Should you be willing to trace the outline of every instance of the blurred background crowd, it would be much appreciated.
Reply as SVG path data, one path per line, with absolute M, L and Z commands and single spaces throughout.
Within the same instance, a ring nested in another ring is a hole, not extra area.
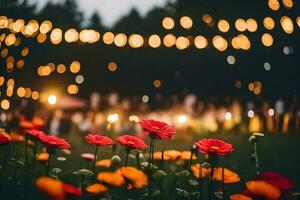
M 104 133 L 116 135 L 124 133 L 133 133 L 143 137 L 143 132 L 137 123 L 140 119 L 147 118 L 152 118 L 164 121 L 175 127 L 178 131 L 177 136 L 186 139 L 196 134 L 234 132 L 238 133 L 267 132 L 295 133 L 300 132 L 300 108 L 296 97 L 290 101 L 286 101 L 282 98 L 278 98 L 276 101 L 272 102 L 264 100 L 248 101 L 243 101 L 237 98 L 211 99 L 203 100 L 194 94 L 187 94 L 181 97 L 175 96 L 163 100 L 162 96 L 158 95 L 151 99 L 151 104 L 148 96 L 143 96 L 142 100 L 137 97 L 122 97 L 117 93 L 112 93 L 105 95 L 101 95 L 95 92 L 91 94 L 89 102 L 78 98 L 67 96 L 57 99 L 56 96 L 49 96 L 47 100 L 47 104 L 39 104 L 38 106 L 29 100 L 23 100 L 15 102 L 14 108 L 9 111 L 1 111 L 0 119 L 1 127 L 11 131 L 18 132 L 21 128 L 43 127 L 44 131 L 52 135 L 98 133 Z

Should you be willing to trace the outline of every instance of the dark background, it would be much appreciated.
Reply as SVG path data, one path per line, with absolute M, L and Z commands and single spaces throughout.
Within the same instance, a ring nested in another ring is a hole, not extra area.
M 249 1 L 227 0 L 179 0 L 175 3 L 170 3 L 165 8 L 152 10 L 145 18 L 141 18 L 136 10 L 120 20 L 112 29 L 108 30 L 102 26 L 100 17 L 95 13 L 86 27 L 82 27 L 83 15 L 79 10 L 74 0 L 68 0 L 59 5 L 48 3 L 44 9 L 37 13 L 34 6 L 29 6 L 25 0 L 21 4 L 16 0 L 0 0 L 0 14 L 16 19 L 21 18 L 27 20 L 36 19 L 40 22 L 47 19 L 51 20 L 54 28 L 58 27 L 65 31 L 70 28 L 74 28 L 79 31 L 83 28 L 93 28 L 100 32 L 100 41 L 94 44 L 69 44 L 64 41 L 58 45 L 53 45 L 47 37 L 46 43 L 40 44 L 33 38 L 27 38 L 19 34 L 22 40 L 20 47 L 11 47 L 10 54 L 19 55 L 22 47 L 30 46 L 30 54 L 25 59 L 25 66 L 22 70 L 17 69 L 10 73 L 5 73 L 5 77 L 14 77 L 17 85 L 28 86 L 41 92 L 49 87 L 54 87 L 65 92 L 68 84 L 74 83 L 75 76 L 70 73 L 59 74 L 54 73 L 47 77 L 39 77 L 36 71 L 39 66 L 52 62 L 56 64 L 62 63 L 67 66 L 74 60 L 78 60 L 82 66 L 79 74 L 83 74 L 86 80 L 80 87 L 79 96 L 86 99 L 93 90 L 105 93 L 116 91 L 125 96 L 136 96 L 162 94 L 166 97 L 175 94 L 179 96 L 191 92 L 195 93 L 202 99 L 215 98 L 222 99 L 227 96 L 235 96 L 247 99 L 267 99 L 272 101 L 282 95 L 286 100 L 291 100 L 293 95 L 298 95 L 300 90 L 299 78 L 300 72 L 299 64 L 300 30 L 296 23 L 294 24 L 295 30 L 293 34 L 285 34 L 280 25 L 280 17 L 286 15 L 292 18 L 294 22 L 300 11 L 300 5 L 298 1 L 294 1 L 294 7 L 288 10 L 281 5 L 280 11 L 272 11 L 268 6 L 266 1 L 257 0 Z M 101 41 L 104 31 L 111 31 L 115 33 L 123 32 L 127 34 L 138 33 L 147 37 L 155 33 L 161 36 L 171 32 L 177 36 L 203 35 L 210 41 L 207 48 L 200 50 L 192 46 L 182 52 L 175 47 L 169 48 L 162 46 L 157 49 L 146 47 L 135 49 L 130 48 L 128 44 L 123 48 L 119 48 L 113 45 L 106 45 Z M 230 45 L 226 51 L 220 53 L 212 46 L 211 41 L 214 35 L 222 35 L 230 44 L 231 39 L 240 33 L 234 28 L 234 23 L 237 18 L 254 18 L 258 23 L 258 29 L 255 33 L 245 32 L 251 42 L 251 49 L 247 51 L 235 50 Z M 209 27 L 201 20 L 202 14 L 210 14 L 215 20 L 224 19 L 228 20 L 231 26 L 230 31 L 224 34 L 219 31 L 217 26 Z M 263 85 L 263 92 L 258 97 L 248 90 L 248 83 L 254 81 L 261 81 Z M 185 30 L 179 25 L 179 19 L 184 15 L 190 16 L 193 20 L 193 29 Z M 168 31 L 163 29 L 161 22 L 165 16 L 172 16 L 175 21 L 175 29 Z M 261 35 L 266 32 L 272 33 L 275 43 L 270 47 L 264 47 L 261 42 Z M 264 29 L 262 21 L 267 16 L 274 18 L 276 22 L 275 30 L 270 31 Z M 118 70 L 112 74 L 107 68 L 107 63 L 114 60 L 118 65 Z M 290 55 L 283 55 L 283 46 L 293 46 L 294 53 Z M 226 60 L 228 55 L 234 55 L 237 62 L 233 65 L 229 65 Z M 162 87 L 158 89 L 153 87 L 152 81 L 159 78 L 162 82 Z M 268 73 L 264 68 L 264 62 L 269 62 L 272 68 Z M 234 84 L 237 79 L 242 82 L 242 89 L 235 88 Z M 5 65 L 5 60 L 1 58 L 1 65 Z M 6 95 L 3 87 L 1 87 L 2 95 Z

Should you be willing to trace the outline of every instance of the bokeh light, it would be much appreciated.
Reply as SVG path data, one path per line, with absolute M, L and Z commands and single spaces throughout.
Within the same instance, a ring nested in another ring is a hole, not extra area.
M 193 21 L 190 17 L 186 16 L 182 16 L 184 17 L 181 17 L 180 21 L 180 25 L 185 29 L 191 29 L 193 25 Z
M 290 34 L 294 32 L 294 26 L 293 22 L 291 18 L 287 16 L 283 16 L 282 18 L 281 16 L 280 22 L 281 26 L 285 33 Z
M 203 36 L 201 35 L 199 35 L 195 37 L 194 41 L 195 47 L 199 49 L 203 49 L 207 47 L 208 43 L 207 39 Z
M 150 47 L 154 48 L 158 48 L 161 44 L 161 40 L 159 36 L 155 34 L 154 34 L 150 36 L 148 42 Z
M 224 33 L 229 31 L 230 27 L 230 26 L 227 20 L 223 19 L 221 19 L 220 21 L 219 19 L 218 25 L 217 25 L 219 30 L 222 32 L 224 32 Z
M 174 20 L 170 17 L 165 17 L 162 21 L 162 25 L 164 29 L 169 30 L 173 29 L 175 24 Z
M 275 26 L 275 22 L 273 18 L 269 17 L 265 17 L 263 21 L 264 27 L 268 30 L 273 30 Z
M 272 35 L 268 33 L 264 33 L 261 38 L 261 40 L 264 46 L 269 47 L 273 45 L 273 39 Z

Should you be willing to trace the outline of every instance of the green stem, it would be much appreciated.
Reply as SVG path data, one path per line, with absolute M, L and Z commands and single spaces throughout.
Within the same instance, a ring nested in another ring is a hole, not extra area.
M 224 167 L 222 167 L 222 199 L 225 200 L 225 195 L 226 197 L 225 190 L 225 178 Z
M 189 170 L 191 170 L 192 162 L 194 152 L 192 150 L 191 153 L 189 163 Z M 199 168 L 199 170 L 200 170 L 200 169 Z
M 140 169 L 140 164 L 139 151 L 136 151 L 136 165 L 137 169 Z
M 148 160 L 148 182 L 149 180 L 148 187 L 148 199 L 151 200 L 151 195 L 152 197 L 151 191 L 152 193 L 151 182 L 151 178 L 152 174 L 151 170 L 152 172 L 151 166 L 152 168 L 151 164 L 152 166 L 151 162 L 153 145 L 154 140 L 151 136 L 150 147 L 150 148 Z
M 98 151 L 99 146 L 96 146 L 95 153 L 94 153 L 93 168 L 94 178 L 94 182 L 96 182 L 96 162 Z
M 129 166 L 128 165 L 128 158 L 130 153 L 130 149 L 126 149 L 126 154 L 125 167 Z M 128 198 L 128 182 L 126 179 L 125 188 L 125 200 L 129 199 Z
M 207 199 L 212 200 L 213 192 L 213 181 L 214 167 L 215 166 L 211 165 L 211 169 L 210 180 L 209 184 L 208 193 L 209 198 Z
M 199 172 L 198 176 L 199 175 L 198 179 L 199 191 L 200 196 L 199 199 L 202 199 L 202 167 L 200 161 L 199 164 L 199 170 L 198 174 Z
M 50 165 L 51 161 L 52 153 L 51 152 L 47 153 L 49 154 L 49 157 L 47 165 L 47 174 L 45 175 L 49 175 L 51 164 Z
M 81 199 L 85 200 L 83 199 L 85 199 L 85 195 L 83 194 L 85 194 L 84 185 L 84 175 L 81 175 L 81 184 L 80 182 L 81 190 Z
M 164 170 L 164 156 L 165 144 L 163 140 L 162 149 L 161 162 L 161 169 Z

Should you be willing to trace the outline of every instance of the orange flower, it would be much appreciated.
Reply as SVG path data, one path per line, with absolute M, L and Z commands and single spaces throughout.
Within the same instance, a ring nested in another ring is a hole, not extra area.
M 195 177 L 199 178 L 199 170 L 201 166 L 199 163 L 194 165 L 193 166 L 192 164 L 191 169 Z M 202 167 L 201 169 L 202 171 L 201 170 L 202 178 L 206 177 L 209 173 L 210 173 L 211 169 L 207 169 Z
M 34 128 L 34 124 L 31 122 L 26 120 L 22 120 L 19 122 L 19 126 L 23 129 L 27 130 L 32 129 Z
M 135 188 L 139 189 L 148 184 L 148 180 L 147 176 L 144 172 L 133 167 L 129 167 L 131 166 L 127 167 L 122 167 L 116 171 L 116 172 L 120 174 L 131 183 L 134 187 Z
M 20 135 L 21 134 L 11 133 L 11 141 L 16 142 L 23 142 L 24 140 L 24 136 Z
M 224 183 L 228 184 L 231 183 L 239 182 L 240 180 L 240 178 L 238 174 L 226 168 L 224 168 Z M 215 168 L 213 178 L 218 181 L 222 181 L 223 177 L 222 176 L 222 169 L 220 166 L 219 168 Z
M 117 187 L 122 185 L 126 182 L 125 181 L 123 177 L 120 173 L 110 172 L 100 172 L 98 175 L 97 179 L 101 182 L 102 182 L 106 183 L 110 185 L 117 186 Z
M 43 153 L 40 153 L 36 155 L 36 159 L 41 162 L 47 162 L 49 159 L 49 154 L 45 152 L 41 152 Z
M 96 167 L 104 167 L 108 168 L 112 165 L 112 161 L 109 159 L 104 159 L 96 162 Z
M 235 194 L 230 196 L 230 200 L 252 200 L 252 198 L 244 195 L 242 194 Z
M 269 183 L 268 183 L 264 181 L 248 181 L 247 183 L 246 181 L 246 186 L 250 193 L 256 196 L 259 196 L 269 200 L 279 200 L 281 195 L 281 191 L 277 188 Z
M 184 160 L 190 160 L 191 155 L 191 151 L 182 151 L 181 154 L 181 159 Z M 192 160 L 196 160 L 197 158 L 193 153 Z
M 36 180 L 36 185 L 39 191 L 43 193 L 52 199 L 57 200 L 65 200 L 65 194 L 63 186 L 63 183 L 55 179 L 47 177 L 41 177 Z
M 164 160 L 178 160 L 181 156 L 181 152 L 180 152 L 176 150 L 168 150 L 164 151 Z M 155 160 L 161 160 L 162 158 L 162 152 L 154 152 L 154 155 L 153 156 Z
M 92 185 L 88 185 L 90 186 L 86 187 L 86 191 L 92 195 L 99 195 L 108 191 L 108 187 L 105 186 L 101 184 L 94 184 Z

